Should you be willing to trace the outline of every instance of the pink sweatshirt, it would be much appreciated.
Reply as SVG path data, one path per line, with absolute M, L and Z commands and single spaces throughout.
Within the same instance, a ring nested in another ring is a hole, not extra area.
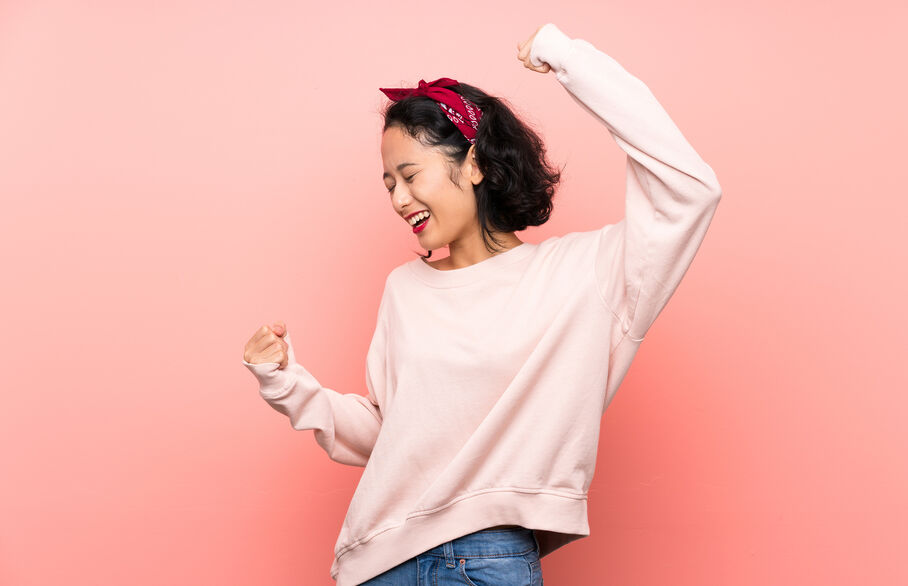
M 576 232 L 518 246 L 462 269 L 436 270 L 419 257 L 394 268 L 387 277 L 366 362 L 366 396 L 326 388 L 291 355 L 285 370 L 273 363 L 245 364 L 259 380 L 261 396 L 298 430 L 312 429 L 319 445 L 337 462 L 365 467 L 337 539 L 330 575 L 341 586 L 357 585 L 443 542 L 494 525 L 514 523 L 534 530 L 543 556 L 590 533 L 587 517 L 588 492 L 595 468 L 601 418 L 620 385 L 644 336 L 679 284 L 706 233 L 722 193 L 713 170 L 698 155 L 645 84 L 587 41 L 569 38 L 551 22 L 537 32 L 530 53 L 533 64 L 548 63 L 568 94 L 606 128 L 627 155 L 625 219 L 592 231 Z

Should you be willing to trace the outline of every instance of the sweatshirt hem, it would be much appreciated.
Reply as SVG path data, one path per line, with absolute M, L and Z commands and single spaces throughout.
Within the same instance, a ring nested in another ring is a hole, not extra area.
M 587 497 L 586 493 L 529 488 L 506 488 L 473 492 L 435 509 L 413 513 L 400 525 L 379 531 L 355 545 L 349 546 L 336 557 L 330 571 L 331 578 L 337 580 L 337 586 L 353 586 L 370 579 L 440 544 L 491 526 L 507 524 L 519 525 L 533 530 L 540 547 L 540 558 L 566 544 L 589 535 L 587 512 Z

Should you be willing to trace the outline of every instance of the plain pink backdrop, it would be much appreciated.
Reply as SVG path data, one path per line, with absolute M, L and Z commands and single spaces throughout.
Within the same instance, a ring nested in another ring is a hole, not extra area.
M 906 583 L 908 460 L 906 349 L 906 112 L 904 4 L 895 2 L 612 2 L 388 3 L 6 1 L 0 4 L 0 249 L 2 257 L 2 406 L 0 410 L 0 585 L 328 585 L 335 540 L 361 470 L 331 462 L 308 431 L 297 432 L 259 397 L 255 380 L 241 364 L 243 345 L 260 324 L 286 320 L 300 361 L 331 389 L 364 394 L 365 358 L 385 274 L 421 251 L 414 236 L 393 212 L 381 180 L 379 109 L 387 100 L 377 89 L 452 76 L 504 97 L 545 137 L 553 162 L 568 165 L 550 222 L 519 234 L 526 242 L 599 227 L 623 216 L 624 155 L 604 126 L 573 102 L 551 74 L 533 73 L 516 60 L 517 46 L 546 21 L 608 53 L 647 84 L 719 179 L 724 194 L 706 240 L 675 296 L 653 326 L 605 419 L 590 501 L 591 535 L 543 559 L 546 585 L 825 585 Z

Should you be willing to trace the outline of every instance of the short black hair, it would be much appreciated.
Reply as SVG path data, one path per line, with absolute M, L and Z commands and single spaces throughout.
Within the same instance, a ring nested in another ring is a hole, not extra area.
M 474 186 L 478 218 L 484 243 L 489 252 L 495 252 L 490 242 L 500 247 L 501 243 L 491 233 L 522 231 L 529 226 L 538 226 L 548 221 L 553 209 L 553 198 L 564 168 L 553 168 L 546 159 L 546 148 L 540 136 L 514 113 L 505 99 L 491 96 L 477 87 L 462 82 L 447 87 L 476 104 L 482 112 L 476 136 L 474 154 L 484 180 Z M 410 96 L 398 101 L 391 101 L 383 110 L 383 132 L 393 126 L 399 127 L 426 146 L 439 148 L 447 155 L 452 171 L 451 181 L 457 184 L 455 173 L 464 160 L 472 144 L 443 112 L 437 102 L 426 96 Z M 431 250 L 426 254 L 423 258 L 431 257 Z

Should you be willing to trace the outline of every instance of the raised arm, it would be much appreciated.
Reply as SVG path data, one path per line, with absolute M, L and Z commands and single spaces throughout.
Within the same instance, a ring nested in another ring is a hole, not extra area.
M 625 215 L 621 221 L 602 227 L 594 268 L 600 293 L 604 302 L 618 318 L 622 332 L 635 342 L 641 341 L 680 283 L 704 237 L 722 194 L 714 170 L 701 159 L 645 84 L 625 70 L 617 61 L 585 40 L 570 38 L 549 22 L 536 33 L 530 53 L 531 63 L 538 66 L 548 63 L 559 81 L 573 99 L 605 125 L 617 143 L 627 153 Z
M 259 381 L 261 395 L 275 410 L 288 416 L 293 428 L 297 430 L 313 429 L 316 441 L 335 462 L 356 466 L 366 466 L 382 426 L 382 415 L 378 397 L 384 394 L 378 390 L 385 380 L 385 347 L 387 328 L 383 310 L 385 300 L 383 296 L 373 337 L 367 354 L 366 377 L 367 396 L 354 393 L 343 394 L 324 386 L 294 358 L 289 332 L 283 337 L 289 346 L 287 368 L 279 369 L 277 363 L 252 364 L 242 360 L 244 364 Z

